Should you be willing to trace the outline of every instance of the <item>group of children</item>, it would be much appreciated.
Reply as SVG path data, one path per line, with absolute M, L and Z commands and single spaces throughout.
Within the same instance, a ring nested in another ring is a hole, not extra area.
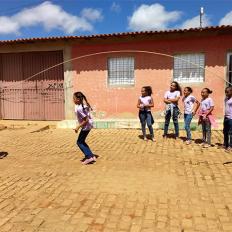
M 213 92 L 207 88 L 202 89 L 201 94 L 201 99 L 200 103 L 192 93 L 193 91 L 191 87 L 185 87 L 183 93 L 182 101 L 184 108 L 184 122 L 186 133 L 186 143 L 187 145 L 191 144 L 192 139 L 190 126 L 193 117 L 197 114 L 199 118 L 198 123 L 202 125 L 202 145 L 205 149 L 211 146 L 211 126 L 218 127 L 212 113 L 214 109 L 214 104 L 213 100 L 208 96 Z M 165 115 L 164 132 L 163 137 L 166 138 L 167 136 L 171 117 L 172 118 L 175 130 L 175 138 L 179 138 L 179 127 L 178 120 L 180 113 L 178 105 L 180 99 L 182 95 L 182 91 L 180 86 L 177 81 L 173 81 L 170 86 L 170 90 L 166 91 L 164 96 L 165 110 Z M 154 106 L 153 98 L 151 97 L 152 93 L 152 88 L 149 86 L 143 86 L 141 92 L 141 97 L 138 99 L 137 108 L 139 108 L 139 116 L 141 124 L 142 129 L 143 137 L 145 141 L 147 140 L 146 133 L 146 123 L 149 129 L 152 141 L 155 141 L 154 134 L 152 127 L 154 121 L 153 117 L 151 113 L 151 107 L 155 107 Z M 225 90 L 226 99 L 225 97 L 225 106 L 224 127 L 223 131 L 224 135 L 224 143 L 223 147 L 228 151 L 232 150 L 232 87 L 227 87 Z
M 178 120 L 180 113 L 178 105 L 181 97 L 184 108 L 184 122 L 186 133 L 186 143 L 187 145 L 191 144 L 192 139 L 190 126 L 193 117 L 197 114 L 199 118 L 198 123 L 202 125 L 202 145 L 205 149 L 211 146 L 211 126 L 216 126 L 216 122 L 212 114 L 214 107 L 213 99 L 209 97 L 212 92 L 210 89 L 206 88 L 202 89 L 201 94 L 201 101 L 199 101 L 192 94 L 193 91 L 191 87 L 185 87 L 183 93 L 184 96 L 182 97 L 182 91 L 180 86 L 177 81 L 173 81 L 170 86 L 170 90 L 166 91 L 164 96 L 165 110 L 165 120 L 163 137 L 166 138 L 168 134 L 168 128 L 172 117 L 175 130 L 175 138 L 179 138 L 179 127 Z M 88 164 L 96 161 L 96 157 L 88 146 L 85 141 L 90 131 L 93 127 L 93 120 L 90 113 L 91 107 L 85 96 L 82 92 L 75 92 L 73 96 L 73 100 L 75 104 L 75 113 L 79 123 L 75 129 L 76 134 L 81 128 L 77 141 L 77 144 L 81 151 L 84 153 L 85 157 L 82 161 L 83 164 Z M 143 139 L 147 142 L 146 131 L 146 125 L 147 125 L 151 136 L 151 140 L 155 142 L 154 131 L 152 126 L 154 121 L 150 108 L 154 107 L 154 102 L 152 96 L 152 88 L 149 86 L 144 86 L 141 91 L 141 95 L 138 100 L 137 107 L 139 110 L 139 117 L 141 124 Z M 224 148 L 228 151 L 232 151 L 232 87 L 227 87 L 225 90 L 225 108 L 224 127 L 223 131 L 224 135 Z

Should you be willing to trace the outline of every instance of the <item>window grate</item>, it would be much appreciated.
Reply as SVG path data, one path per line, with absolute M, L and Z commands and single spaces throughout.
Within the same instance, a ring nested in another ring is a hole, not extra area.
M 174 58 L 174 66 L 173 77 L 174 81 L 180 82 L 204 82 L 204 77 L 205 71 L 204 73 L 205 61 L 205 55 L 203 54 L 179 54 L 181 55 L 176 55 Z
M 108 81 L 109 85 L 133 85 L 134 83 L 134 58 L 132 57 L 118 57 L 116 58 L 109 58 L 108 61 Z

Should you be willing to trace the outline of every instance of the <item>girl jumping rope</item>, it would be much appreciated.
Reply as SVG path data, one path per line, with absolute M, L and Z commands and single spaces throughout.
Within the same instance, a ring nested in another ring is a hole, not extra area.
M 139 117 L 141 124 L 142 131 L 144 140 L 147 141 L 146 132 L 146 124 L 148 126 L 152 141 L 155 141 L 153 128 L 152 125 L 154 122 L 153 115 L 152 117 L 151 111 L 151 107 L 154 107 L 153 98 L 151 97 L 152 93 L 152 88 L 149 86 L 143 86 L 141 90 L 141 95 L 138 100 L 137 107 L 138 109 L 139 107 Z
M 191 121 L 193 117 L 196 113 L 200 105 L 200 104 L 192 94 L 193 91 L 191 87 L 185 87 L 184 90 L 184 96 L 182 100 L 184 105 L 184 120 L 185 128 L 187 136 L 186 144 L 188 145 L 191 144 L 191 131 L 190 127 Z M 194 107 L 194 104 L 196 104 L 196 107 Z
M 211 125 L 216 126 L 216 122 L 213 116 L 212 117 L 212 112 L 214 109 L 214 104 L 213 100 L 208 96 L 213 92 L 207 88 L 204 88 L 201 92 L 202 99 L 200 104 L 199 117 L 199 124 L 202 124 L 202 128 L 203 140 L 202 138 L 203 143 L 202 144 L 204 148 L 207 148 L 211 146 Z
M 85 141 L 90 131 L 93 127 L 93 120 L 90 114 L 90 111 L 91 107 L 87 100 L 85 96 L 82 92 L 75 92 L 73 96 L 73 100 L 75 104 L 75 112 L 77 119 L 79 123 L 74 130 L 77 134 L 80 128 L 81 128 L 77 141 L 77 144 L 81 151 L 84 153 L 85 157 L 82 163 L 84 164 L 88 164 L 94 161 L 96 161 L 96 159 L 94 155 Z
M 167 137 L 168 129 L 171 117 L 172 117 L 175 129 L 175 138 L 178 138 L 179 136 L 179 130 L 178 117 L 179 113 L 178 102 L 182 93 L 181 88 L 178 82 L 174 81 L 171 83 L 170 90 L 165 93 L 164 98 L 164 103 L 166 104 L 165 119 L 164 132 L 163 137 L 165 138 Z

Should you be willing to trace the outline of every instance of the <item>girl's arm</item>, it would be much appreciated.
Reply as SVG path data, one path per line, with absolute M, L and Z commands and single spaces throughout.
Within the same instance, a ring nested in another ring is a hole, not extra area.
M 140 105 L 141 103 L 140 98 L 137 103 L 137 108 L 141 108 Z
M 195 106 L 192 113 L 193 117 L 195 115 L 197 111 L 200 106 L 200 102 L 197 100 L 195 100 L 196 105 Z
M 178 103 L 178 102 L 180 98 L 181 97 L 177 97 L 173 99 L 169 99 L 171 103 Z
M 164 98 L 164 103 L 168 104 L 171 103 L 172 103 L 170 99 Z
M 83 119 L 82 123 L 81 123 L 78 125 L 77 125 L 75 129 L 74 129 L 76 133 L 77 133 L 79 129 L 84 127 L 88 122 L 89 120 L 87 116 L 84 118 Z
M 209 110 L 206 114 L 206 118 L 214 109 L 214 106 L 211 106 Z

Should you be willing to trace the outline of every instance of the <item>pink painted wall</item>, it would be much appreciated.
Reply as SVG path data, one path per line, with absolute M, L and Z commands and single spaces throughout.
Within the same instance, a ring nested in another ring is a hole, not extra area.
M 173 77 L 173 59 L 168 57 L 142 53 L 130 53 L 114 54 L 110 53 L 108 54 L 98 55 L 73 61 L 73 70 L 75 70 L 74 81 L 74 91 L 82 91 L 86 94 L 96 113 L 96 117 L 101 118 L 129 118 L 137 117 L 137 107 L 136 109 L 137 100 L 140 95 L 141 87 L 145 85 L 151 85 L 153 89 L 153 96 L 155 104 L 154 111 L 155 116 L 159 117 L 161 112 L 164 110 L 163 96 L 166 90 L 168 90 Z M 72 46 L 72 57 L 98 52 L 117 50 L 137 50 L 152 51 L 174 55 L 180 53 L 205 53 L 205 82 L 201 83 L 183 84 L 182 86 L 190 86 L 194 89 L 194 94 L 200 101 L 200 92 L 202 88 L 207 87 L 213 90 L 211 97 L 215 100 L 215 114 L 219 117 L 223 116 L 224 105 L 223 104 L 225 82 L 221 79 L 216 77 L 216 74 L 223 78 L 226 78 L 226 53 L 232 50 L 232 35 L 219 36 L 184 38 L 166 39 L 150 41 L 151 40 L 135 41 L 115 42 L 107 43 L 101 42 L 101 44 L 77 44 Z M 107 83 L 107 57 L 117 57 L 119 56 L 131 56 L 135 58 L 135 85 L 130 87 L 110 87 Z M 179 106 L 183 107 L 181 101 Z

